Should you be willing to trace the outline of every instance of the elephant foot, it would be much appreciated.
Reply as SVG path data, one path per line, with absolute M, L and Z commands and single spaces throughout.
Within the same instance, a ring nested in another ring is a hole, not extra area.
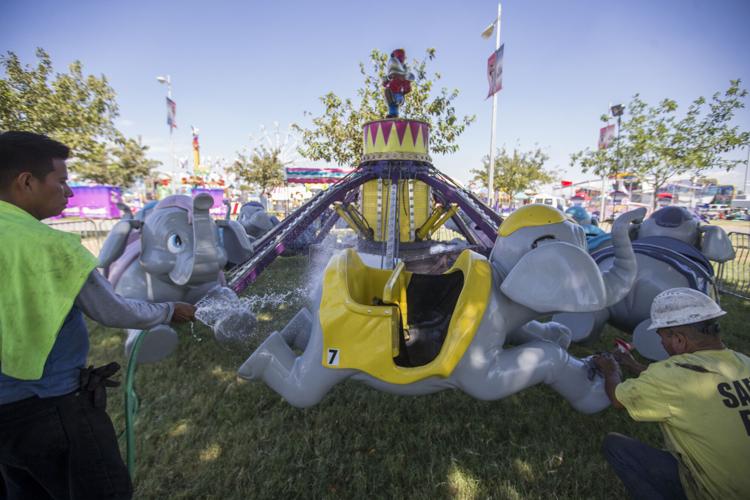
M 508 340 L 512 343 L 518 345 L 522 345 L 527 343 L 541 340 L 555 344 L 563 349 L 567 350 L 571 342 L 571 333 L 568 327 L 560 322 L 556 322 L 553 317 L 553 321 L 542 323 L 538 321 L 531 321 L 519 328 L 515 330 L 508 336 Z
M 304 351 L 308 343 L 312 326 L 312 315 L 306 308 L 302 308 L 289 322 L 280 333 L 287 345 Z
M 270 362 L 280 362 L 284 365 L 283 360 L 294 362 L 294 355 L 282 337 L 278 332 L 273 332 L 253 353 L 242 365 L 238 371 L 238 375 L 242 378 L 248 380 L 261 380 Z M 292 360 L 288 360 L 290 354 Z
M 170 356 L 176 349 L 178 342 L 177 332 L 167 325 L 158 325 L 144 332 L 145 337 L 140 342 L 137 354 L 135 359 L 138 364 L 147 363 L 155 363 Z M 125 356 L 129 358 L 141 331 L 139 330 L 128 330 L 128 336 L 125 343 Z
M 562 364 L 558 369 L 555 380 L 548 384 L 569 402 L 577 411 L 588 414 L 596 413 L 608 407 L 611 403 L 606 393 L 604 379 L 596 373 L 592 378 L 587 361 L 570 356 Z
M 569 329 L 564 325 L 552 322 L 548 324 L 548 330 L 546 340 L 553 342 L 565 350 L 567 350 L 571 343 L 572 335 Z

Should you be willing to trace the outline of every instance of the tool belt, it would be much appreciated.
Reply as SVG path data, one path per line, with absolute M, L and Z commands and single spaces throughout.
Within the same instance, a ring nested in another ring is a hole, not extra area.
M 104 409 L 106 409 L 106 387 L 118 387 L 121 381 L 109 379 L 118 372 L 120 368 L 120 364 L 113 362 L 106 365 L 96 368 L 92 364 L 87 368 L 80 369 L 80 389 L 81 393 L 89 393 L 94 407 Z

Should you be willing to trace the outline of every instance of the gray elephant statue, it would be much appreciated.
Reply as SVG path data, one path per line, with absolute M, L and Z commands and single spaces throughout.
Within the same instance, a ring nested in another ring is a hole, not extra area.
M 570 327 L 574 342 L 592 341 L 598 338 L 605 324 L 608 323 L 625 332 L 634 334 L 634 344 L 641 354 L 651 359 L 663 359 L 667 357 L 656 335 L 647 331 L 651 304 L 656 295 L 665 290 L 677 287 L 688 287 L 716 297 L 713 268 L 710 261 L 723 262 L 733 259 L 735 252 L 725 231 L 719 226 L 703 224 L 684 207 L 669 206 L 657 210 L 632 233 L 633 246 L 638 266 L 638 272 L 632 290 L 621 301 L 595 312 L 556 314 L 552 320 Z M 610 246 L 592 252 L 592 256 L 602 271 L 611 267 L 615 254 Z
M 113 228 L 105 242 L 99 257 L 99 264 L 117 293 L 125 297 L 156 302 L 181 301 L 194 304 L 206 296 L 235 293 L 226 287 L 222 271 L 227 261 L 227 251 L 219 243 L 220 235 L 219 228 L 208 214 L 214 200 L 207 194 L 200 194 L 193 198 L 182 195 L 169 196 L 158 203 L 143 221 L 133 218 L 120 220 Z M 138 362 L 154 362 L 169 356 L 177 346 L 177 333 L 168 325 L 160 325 L 150 330 L 142 342 L 139 352 Z M 126 342 L 126 354 L 131 352 L 138 330 L 129 330 Z M 255 318 L 248 317 L 246 322 L 235 322 L 253 327 Z M 220 341 L 222 332 L 215 332 Z M 245 231 L 238 227 L 243 236 Z
M 267 233 L 280 224 L 279 219 L 274 215 L 268 213 L 260 202 L 255 201 L 251 201 L 242 206 L 237 220 L 244 228 L 249 237 L 253 240 L 260 239 Z M 283 255 L 293 255 L 305 250 L 312 244 L 315 238 L 315 234 L 319 221 L 316 221 L 310 225 L 293 241 L 288 245 Z
M 254 239 L 257 239 L 261 237 L 280 223 L 277 217 L 268 213 L 260 202 L 252 201 L 242 205 L 237 221 L 242 225 L 248 235 Z
M 566 350 L 571 338 L 567 328 L 555 323 L 540 323 L 535 319 L 557 312 L 591 312 L 607 307 L 625 298 L 636 276 L 636 263 L 628 234 L 631 223 L 643 219 L 644 208 L 623 214 L 613 225 L 615 258 L 609 270 L 602 272 L 586 251 L 585 231 L 555 208 L 544 205 L 528 205 L 517 210 L 503 222 L 489 259 L 465 249 L 448 272 L 440 275 L 422 275 L 405 271 L 402 262 L 393 271 L 368 268 L 352 248 L 333 256 L 325 270 L 322 284 L 313 298 L 312 314 L 303 308 L 281 332 L 273 332 L 238 369 L 240 378 L 263 381 L 295 407 L 308 407 L 319 402 L 334 385 L 350 377 L 380 390 L 402 395 L 419 395 L 457 388 L 480 400 L 500 399 L 539 383 L 546 383 L 565 398 L 579 412 L 594 413 L 610 405 L 601 377 L 592 375 L 587 362 L 570 355 Z M 304 351 L 297 357 L 292 347 Z

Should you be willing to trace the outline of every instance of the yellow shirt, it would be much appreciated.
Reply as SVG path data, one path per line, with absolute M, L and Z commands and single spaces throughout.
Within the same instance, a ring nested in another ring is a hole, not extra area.
M 728 349 L 702 351 L 673 356 L 663 361 L 651 364 L 639 377 L 627 380 L 617 386 L 615 394 L 634 420 L 658 422 L 664 435 L 667 448 L 679 460 L 681 481 L 688 498 L 750 499 L 750 357 Z

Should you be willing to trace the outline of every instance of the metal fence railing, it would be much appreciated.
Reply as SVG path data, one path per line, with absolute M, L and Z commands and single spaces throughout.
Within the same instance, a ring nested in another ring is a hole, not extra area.
M 717 283 L 720 292 L 750 300 L 750 233 L 730 232 L 728 235 L 736 253 L 735 259 L 724 263 L 714 264 Z
M 66 232 L 80 234 L 82 243 L 93 255 L 98 256 L 104 241 L 112 228 L 120 219 L 105 220 L 81 219 L 75 219 L 60 219 L 45 221 L 46 224 L 55 229 Z

